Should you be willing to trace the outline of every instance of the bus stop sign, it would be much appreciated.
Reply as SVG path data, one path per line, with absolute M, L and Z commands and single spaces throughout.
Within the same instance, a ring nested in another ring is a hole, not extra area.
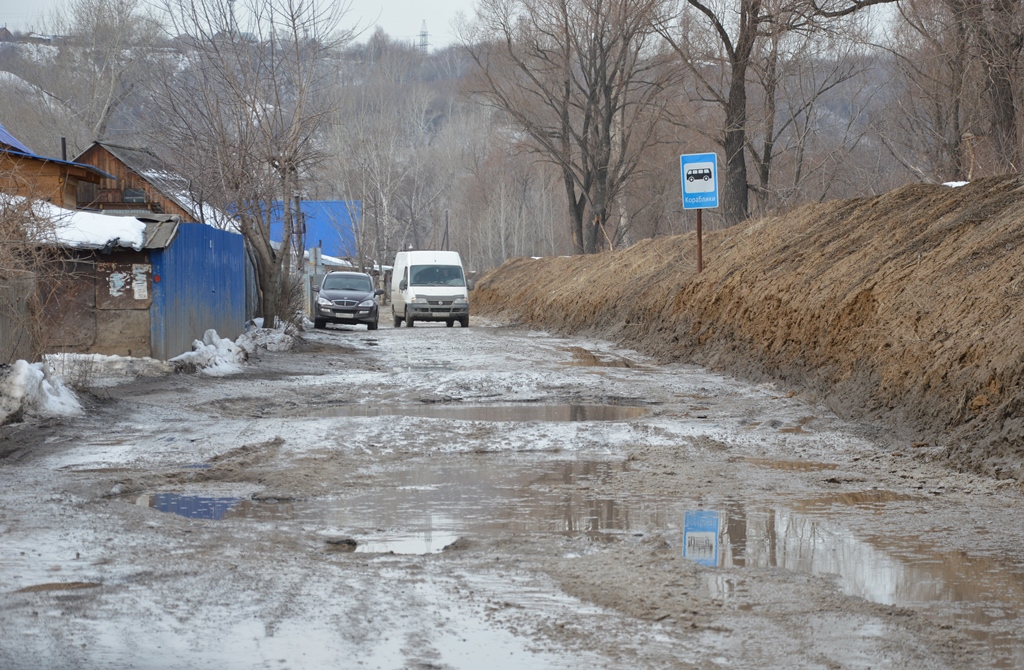
M 681 167 L 683 210 L 714 208 L 718 207 L 719 201 L 718 191 L 717 154 L 712 153 L 682 155 L 680 159 Z

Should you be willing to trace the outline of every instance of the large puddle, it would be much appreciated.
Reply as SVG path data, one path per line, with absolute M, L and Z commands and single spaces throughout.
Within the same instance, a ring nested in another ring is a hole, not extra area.
M 390 486 L 363 490 L 340 499 L 271 503 L 235 499 L 162 494 L 143 496 L 137 503 L 192 518 L 219 520 L 243 519 L 318 528 L 355 538 L 357 552 L 423 554 L 438 552 L 457 540 L 534 533 L 589 534 L 600 537 L 661 531 L 677 537 L 682 555 L 707 566 L 733 568 L 777 568 L 833 577 L 844 593 L 880 603 L 923 609 L 940 621 L 964 623 L 998 660 L 998 667 L 1024 667 L 1024 649 L 1019 643 L 1024 592 L 1024 570 L 995 557 L 971 556 L 887 532 L 886 516 L 910 513 L 920 502 L 913 497 L 875 490 L 793 500 L 784 506 L 769 506 L 738 498 L 708 506 L 683 494 L 675 498 L 613 499 L 592 495 L 593 484 L 628 472 L 628 462 L 584 461 L 511 464 L 484 458 L 470 461 L 441 459 L 422 467 L 389 473 Z M 707 588 L 711 597 L 727 599 L 746 588 L 745 579 L 720 579 L 708 572 Z M 855 515 L 869 515 L 877 533 L 860 534 L 850 531 Z
M 449 404 L 388 405 L 338 405 L 316 408 L 314 413 L 318 417 L 366 417 L 395 416 L 490 422 L 577 422 L 600 421 L 626 421 L 644 416 L 649 411 L 644 407 L 624 405 L 540 404 L 521 403 L 497 405 Z

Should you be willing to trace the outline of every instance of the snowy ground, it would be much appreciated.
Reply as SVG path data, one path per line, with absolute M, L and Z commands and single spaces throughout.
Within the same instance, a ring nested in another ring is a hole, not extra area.
M 337 329 L 309 333 L 289 351 L 277 336 L 263 346 L 241 346 L 230 375 L 217 377 L 118 362 L 123 373 L 99 375 L 73 414 L 31 413 L 0 430 L 0 668 L 443 668 L 804 667 L 1024 667 L 1019 637 L 1024 589 L 1022 495 L 1009 484 L 947 472 L 928 459 L 930 448 L 891 444 L 867 427 L 851 426 L 773 385 L 752 386 L 693 367 L 668 366 L 604 344 L 476 323 L 470 328 Z M 715 523 L 710 554 L 683 556 L 692 518 Z M 208 337 L 205 347 L 236 356 L 226 343 Z

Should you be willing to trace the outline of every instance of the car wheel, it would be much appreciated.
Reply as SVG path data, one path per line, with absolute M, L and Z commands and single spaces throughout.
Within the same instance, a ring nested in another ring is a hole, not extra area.
M 446 327 L 451 328 L 454 326 L 454 320 L 447 320 L 446 323 Z
M 377 330 L 378 328 L 378 323 L 379 322 L 375 321 L 373 322 L 367 323 L 367 326 L 368 330 Z
M 326 321 L 322 319 L 315 319 L 314 322 L 314 328 L 317 329 L 325 329 L 326 325 Z
M 460 327 L 464 328 L 468 328 L 469 326 L 469 318 L 467 315 L 466 317 L 462 317 L 460 320 Z

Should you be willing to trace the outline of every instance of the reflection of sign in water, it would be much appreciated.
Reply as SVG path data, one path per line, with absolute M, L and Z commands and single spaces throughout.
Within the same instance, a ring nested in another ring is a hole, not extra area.
M 718 206 L 717 157 L 715 153 L 684 155 L 680 157 L 683 203 L 685 209 L 696 209 L 713 208 Z
M 709 567 L 717 567 L 718 563 L 719 515 L 718 511 L 700 510 L 686 512 L 685 517 L 683 543 L 683 557 Z

